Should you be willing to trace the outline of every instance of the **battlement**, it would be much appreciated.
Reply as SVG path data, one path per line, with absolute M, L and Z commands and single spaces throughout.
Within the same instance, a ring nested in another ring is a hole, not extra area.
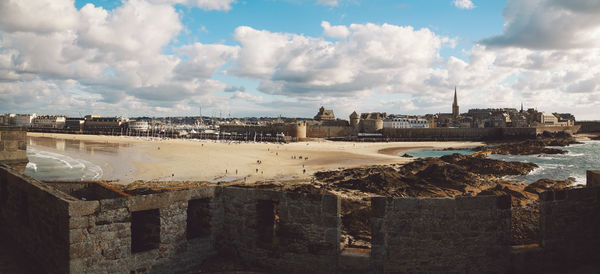
M 354 250 L 341 248 L 341 199 L 334 195 L 301 193 L 237 187 L 211 186 L 143 195 L 130 196 L 105 185 L 92 182 L 64 183 L 43 183 L 0 165 L 0 216 L 10 236 L 47 270 L 56 273 L 107 272 L 139 272 L 168 273 L 195 269 L 212 257 L 233 258 L 268 271 L 310 272 L 325 273 L 349 271 L 373 273 L 397 272 L 535 272 L 550 269 L 597 262 L 600 246 L 595 236 L 600 228 L 600 188 L 593 187 L 542 193 L 541 218 L 542 236 L 539 247 L 515 252 L 511 244 L 511 201 L 509 196 L 488 196 L 445 198 L 398 198 L 372 197 L 371 231 L 372 250 Z M 591 173 L 592 179 L 597 179 L 598 173 Z

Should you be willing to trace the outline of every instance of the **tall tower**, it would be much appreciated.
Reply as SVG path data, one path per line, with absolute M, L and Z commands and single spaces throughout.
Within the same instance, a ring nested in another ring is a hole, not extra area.
M 459 114 L 459 108 L 457 100 L 457 96 L 456 85 L 455 87 L 454 100 L 452 106 L 452 112 L 453 118 L 457 118 Z

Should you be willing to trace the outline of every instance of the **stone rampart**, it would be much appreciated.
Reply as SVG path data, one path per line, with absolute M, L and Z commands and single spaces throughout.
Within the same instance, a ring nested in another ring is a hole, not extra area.
M 372 197 L 372 248 L 370 253 L 353 253 L 348 250 L 340 250 L 340 198 L 332 195 L 299 193 L 249 188 L 213 186 L 133 196 L 117 191 L 106 185 L 92 182 L 66 183 L 62 182 L 42 183 L 2 165 L 0 169 L 0 218 L 13 238 L 50 273 L 87 273 L 91 272 L 128 273 L 169 273 L 191 270 L 215 255 L 240 259 L 247 264 L 274 272 L 331 273 L 351 270 L 376 273 L 403 272 L 501 272 L 529 273 L 554 270 L 566 271 L 583 264 L 597 264 L 600 259 L 600 241 L 596 236 L 600 229 L 600 188 L 591 186 L 586 188 L 541 193 L 541 245 L 514 251 L 511 246 L 511 201 L 509 196 L 488 196 L 445 198 L 398 198 Z M 590 172 L 591 182 L 600 178 L 597 172 Z
M 564 132 L 571 134 L 574 134 L 580 131 L 581 126 L 577 125 L 573 126 L 544 126 L 536 127 L 536 132 L 537 134 L 541 134 L 545 132 L 553 133 Z
M 585 188 L 544 192 L 541 196 L 541 246 L 543 250 L 544 260 L 555 269 L 560 268 L 564 270 L 569 270 L 578 266 L 596 263 L 600 261 L 600 239 L 597 235 L 600 231 L 600 187 Z
M 579 121 L 575 122 L 575 125 L 581 126 L 580 130 L 579 128 L 579 133 L 585 133 L 600 132 L 600 121 Z
M 7 231 L 11 233 L 10 237 L 20 246 L 49 273 L 68 273 L 69 255 L 69 203 L 75 199 L 36 180 L 20 174 L 5 166 L 0 165 L 0 215 Z
M 474 273 L 505 272 L 509 268 L 511 231 L 510 196 L 483 196 L 481 197 L 429 198 L 422 199 L 412 198 L 390 198 L 380 197 L 372 198 L 373 216 L 371 220 L 372 228 L 372 263 L 376 273 L 433 273 L 461 273 L 470 272 Z
M 301 273 L 328 273 L 335 272 L 337 266 L 336 262 L 340 249 L 340 200 L 337 196 L 329 195 L 290 193 L 268 190 L 237 188 L 224 188 L 222 197 L 225 217 L 223 231 L 224 243 L 241 258 L 249 264 L 256 265 L 274 271 L 287 271 Z
M 0 162 L 5 164 L 23 173 L 28 162 L 26 151 L 27 146 L 26 139 L 26 131 L 19 127 L 0 127 Z
M 353 136 L 357 136 L 357 131 L 354 127 L 348 126 L 338 126 L 316 125 L 308 125 L 306 130 L 306 134 L 308 138 L 333 138 Z

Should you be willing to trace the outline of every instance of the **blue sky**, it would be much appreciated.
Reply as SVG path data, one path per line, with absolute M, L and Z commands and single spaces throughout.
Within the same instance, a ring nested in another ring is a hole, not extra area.
M 461 111 L 479 107 L 517 107 L 522 103 L 543 111 L 572 112 L 584 119 L 595 119 L 593 110 L 600 106 L 600 3 L 584 0 L 514 0 L 500 1 L 466 0 L 425 1 L 357 0 L 126 0 L 118 1 L 31 0 L 0 2 L 0 112 L 30 112 L 75 115 L 79 113 L 137 116 L 196 115 L 201 105 L 205 113 L 229 113 L 233 116 L 288 116 L 311 117 L 321 105 L 331 108 L 342 118 L 352 112 L 383 111 L 390 113 L 418 114 L 449 112 L 454 86 L 458 86 Z

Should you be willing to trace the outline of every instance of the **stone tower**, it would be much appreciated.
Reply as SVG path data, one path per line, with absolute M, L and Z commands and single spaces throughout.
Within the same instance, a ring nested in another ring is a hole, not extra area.
M 453 118 L 457 118 L 459 114 L 459 108 L 457 100 L 457 93 L 456 88 L 455 86 L 454 100 L 452 106 L 452 112 Z
M 357 114 L 355 110 L 350 116 L 350 123 L 353 127 L 357 128 L 360 122 L 360 118 L 358 114 Z

